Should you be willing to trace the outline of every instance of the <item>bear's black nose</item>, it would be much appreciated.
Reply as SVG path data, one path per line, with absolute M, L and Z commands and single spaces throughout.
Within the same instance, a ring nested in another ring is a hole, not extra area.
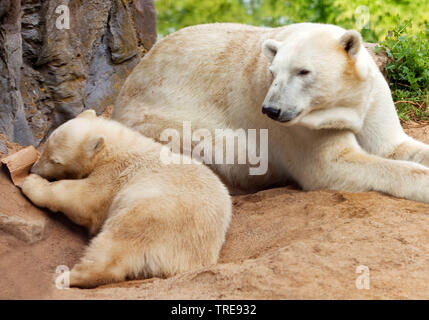
M 276 120 L 279 118 L 281 111 L 281 110 L 272 106 L 268 105 L 263 105 L 262 112 L 264 114 L 265 114 L 272 119 Z

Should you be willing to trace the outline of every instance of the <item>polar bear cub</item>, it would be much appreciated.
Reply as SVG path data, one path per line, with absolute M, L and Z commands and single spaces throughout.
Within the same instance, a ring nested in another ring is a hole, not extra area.
M 61 211 L 74 222 L 87 228 L 95 235 L 80 262 L 70 272 L 70 286 L 93 287 L 103 284 L 141 277 L 168 277 L 192 269 L 216 263 L 231 219 L 231 200 L 226 188 L 215 174 L 207 167 L 194 162 L 186 165 L 163 164 L 160 158 L 160 151 L 165 147 L 116 122 L 97 117 L 93 110 L 88 110 L 56 129 L 49 138 L 40 158 L 35 164 L 22 186 L 23 193 L 37 206 L 49 208 L 53 212 Z M 172 157 L 181 155 L 171 154 Z

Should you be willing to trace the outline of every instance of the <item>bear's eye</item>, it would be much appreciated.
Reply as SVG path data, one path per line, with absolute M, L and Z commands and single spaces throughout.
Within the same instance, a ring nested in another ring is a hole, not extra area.
M 298 71 L 298 75 L 301 76 L 307 75 L 311 72 L 310 71 L 306 69 L 302 69 Z

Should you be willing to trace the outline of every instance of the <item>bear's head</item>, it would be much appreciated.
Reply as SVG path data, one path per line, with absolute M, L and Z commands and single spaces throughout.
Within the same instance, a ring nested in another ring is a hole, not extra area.
M 371 57 L 364 47 L 361 36 L 358 32 L 351 30 L 347 31 L 337 27 L 330 29 L 326 29 L 321 25 L 316 25 L 310 30 L 290 35 L 283 41 L 268 39 L 263 44 L 263 52 L 270 62 L 270 70 L 273 76 L 273 81 L 263 103 L 262 112 L 271 118 L 285 125 L 302 125 L 312 129 L 337 128 L 357 130 L 361 127 L 368 107 L 366 102 L 370 95 L 372 74 Z
M 105 140 L 103 136 L 97 134 L 94 129 L 94 125 L 97 118 L 95 111 L 91 110 L 86 110 L 74 119 L 70 120 L 59 127 L 51 134 L 39 159 L 32 167 L 31 172 L 50 180 L 73 179 L 80 179 L 90 174 L 94 169 L 97 157 L 105 147 Z

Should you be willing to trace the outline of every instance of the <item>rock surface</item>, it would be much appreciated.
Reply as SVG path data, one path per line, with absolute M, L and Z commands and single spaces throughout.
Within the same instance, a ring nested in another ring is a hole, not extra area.
M 127 76 L 143 55 L 156 42 L 156 16 L 153 0 L 98 0 L 76 1 L 50 0 L 2 0 L 0 7 L 0 130 L 9 140 L 25 145 L 37 145 L 50 130 L 81 112 L 85 108 L 93 108 L 100 114 L 113 102 Z M 65 20 L 66 11 L 58 6 L 68 4 L 70 24 L 69 30 Z
M 347 299 L 427 299 L 429 292 L 429 205 L 391 197 L 376 192 L 364 193 L 353 193 L 326 191 L 305 192 L 288 188 L 265 190 L 255 194 L 234 197 L 234 207 L 232 223 L 218 264 L 206 268 L 185 273 L 169 279 L 155 279 L 139 280 L 109 285 L 90 290 L 71 289 L 59 290 L 55 288 L 54 279 L 57 266 L 65 265 L 71 268 L 81 256 L 88 239 L 83 229 L 72 224 L 60 214 L 47 213 L 50 222 L 46 230 L 44 239 L 30 246 L 5 233 L 0 232 L 0 298 L 111 299 Z M 429 125 L 405 130 L 414 137 L 429 143 Z M 369 271 L 369 289 L 359 289 L 356 285 L 364 274 L 355 272 L 367 267 Z
M 0 12 L 0 133 L 4 133 L 10 140 L 19 142 L 22 144 L 34 144 L 35 142 L 25 116 L 24 103 L 20 89 L 21 74 L 23 62 L 22 53 L 21 22 L 20 5 L 20 1 L 16 0 L 8 0 L 1 3 Z
M 33 206 L 22 194 L 19 189 L 12 184 L 9 173 L 5 165 L 0 162 L 0 230 L 10 234 L 23 241 L 30 244 L 41 240 L 44 235 L 45 228 L 48 222 L 46 214 L 41 210 Z M 20 145 L 9 142 L 4 136 L 0 135 L 0 159 L 9 154 L 13 154 L 23 148 Z M 2 144 L 4 147 L 3 151 L 1 148 Z
M 0 134 L 0 158 L 4 158 L 2 157 L 4 156 L 17 151 L 23 148 L 22 146 L 16 143 L 12 143 L 8 141 L 6 137 L 2 134 Z
M 0 199 L 3 199 L 0 203 L 0 230 L 9 233 L 26 242 L 31 244 L 42 239 L 44 234 L 45 228 L 48 221 L 45 213 L 28 202 L 18 189 L 13 185 L 4 170 L 0 170 Z

